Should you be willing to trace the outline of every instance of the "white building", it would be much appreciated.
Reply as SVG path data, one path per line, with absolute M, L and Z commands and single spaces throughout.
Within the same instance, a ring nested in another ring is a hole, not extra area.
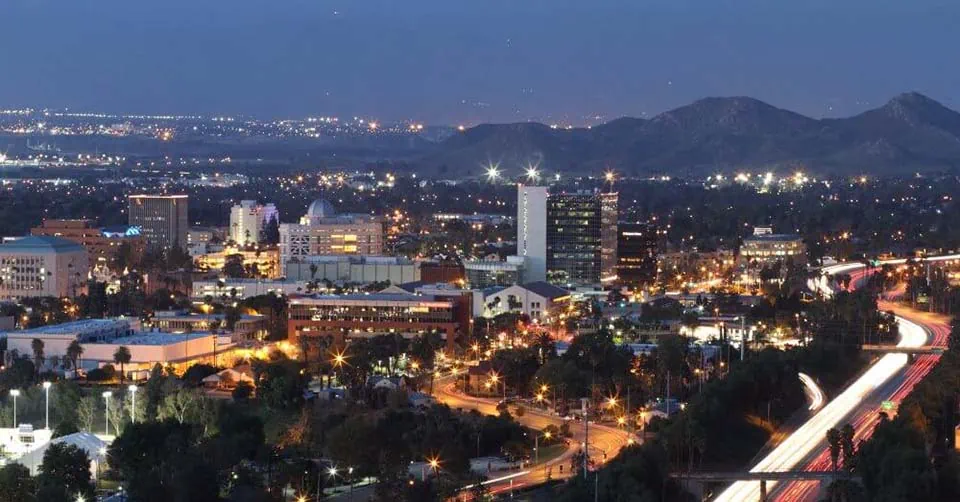
M 378 217 L 361 214 L 348 214 L 338 215 L 332 205 L 324 199 L 318 199 L 309 206 L 307 214 L 301 217 L 299 224 L 281 224 L 279 228 L 280 238 L 279 248 L 282 262 L 318 255 L 382 255 L 384 247 L 384 221 Z
M 78 363 L 81 369 L 91 369 L 114 363 L 114 354 L 120 346 L 126 347 L 131 352 L 131 361 L 123 369 L 134 378 L 146 377 L 156 363 L 184 368 L 199 361 L 211 361 L 219 354 L 224 355 L 235 347 L 229 335 L 219 336 L 209 333 L 176 334 L 138 331 L 139 323 L 126 319 L 88 319 L 18 331 L 0 332 L 0 338 L 7 338 L 8 355 L 15 351 L 23 356 L 32 357 L 32 343 L 35 338 L 43 342 L 45 359 L 67 356 L 67 349 L 74 340 L 79 342 L 83 351 Z
M 260 243 L 262 233 L 271 220 L 276 218 L 279 223 L 279 214 L 274 204 L 259 205 L 255 200 L 244 200 L 233 206 L 230 213 L 230 239 L 241 246 Z
M 283 279 L 272 280 L 256 279 L 228 279 L 215 280 L 195 280 L 192 284 L 192 298 L 201 300 L 208 296 L 216 299 L 224 297 L 239 300 L 268 294 L 287 295 L 299 294 L 307 291 L 308 281 L 287 280 Z
M 420 263 L 401 257 L 377 256 L 320 255 L 301 257 L 284 263 L 284 275 L 287 279 L 301 281 L 329 281 L 335 283 L 367 283 L 389 281 L 394 285 L 421 280 Z
M 547 274 L 547 207 L 548 191 L 547 187 L 518 185 L 517 246 L 517 254 L 526 260 L 526 280 L 533 281 L 545 281 Z
M 484 313 L 486 317 L 493 317 L 504 313 L 515 312 L 527 315 L 533 320 L 542 320 L 558 309 L 567 306 L 571 296 L 569 291 L 543 281 L 538 281 L 520 285 L 516 285 L 505 288 L 496 288 L 488 292 L 484 298 L 485 308 Z
M 70 297 L 83 292 L 89 272 L 88 253 L 81 245 L 63 238 L 46 236 L 30 236 L 0 244 L 0 298 L 5 299 L 13 298 L 49 296 L 56 297 Z

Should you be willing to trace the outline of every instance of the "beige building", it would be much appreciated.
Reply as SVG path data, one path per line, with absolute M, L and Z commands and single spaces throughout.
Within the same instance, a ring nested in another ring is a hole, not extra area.
M 309 256 L 322 255 L 382 255 L 384 247 L 384 223 L 382 219 L 374 216 L 358 214 L 348 214 L 338 215 L 330 203 L 322 199 L 312 202 L 306 214 L 300 220 L 299 224 L 281 224 L 279 228 L 281 261 L 284 262 Z
M 218 271 L 222 270 L 231 256 L 239 256 L 245 269 L 255 265 L 258 273 L 264 277 L 270 279 L 280 277 L 281 273 L 280 267 L 279 252 L 276 248 L 251 251 L 231 247 L 227 247 L 221 251 L 203 254 L 194 257 L 194 262 L 199 271 Z
M 79 244 L 63 238 L 46 236 L 31 236 L 0 244 L 0 298 L 40 297 L 44 296 L 63 297 L 75 296 L 83 291 L 89 272 L 89 260 L 87 251 Z
M 801 263 L 806 263 L 806 248 L 800 236 L 795 234 L 775 234 L 770 232 L 765 228 L 757 228 L 754 235 L 744 239 L 740 249 L 739 258 L 742 263 L 748 265 L 763 265 L 786 261 L 793 261 Z
M 141 230 L 141 234 L 148 246 L 168 249 L 175 245 L 185 249 L 187 245 L 188 217 L 188 195 L 129 195 L 128 200 L 128 221 L 131 226 L 138 226 Z

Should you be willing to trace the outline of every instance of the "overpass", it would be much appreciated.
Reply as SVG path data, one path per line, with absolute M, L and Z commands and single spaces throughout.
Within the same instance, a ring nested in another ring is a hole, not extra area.
M 916 347 L 885 345 L 866 344 L 861 346 L 862 350 L 866 351 L 884 353 L 893 353 L 913 355 L 918 354 L 920 355 L 927 354 L 941 355 L 947 350 L 943 347 L 939 347 L 927 345 Z
M 685 472 L 671 473 L 669 477 L 682 481 L 717 482 L 744 481 L 760 481 L 760 502 L 768 502 L 767 482 L 792 481 L 832 481 L 840 479 L 859 481 L 858 477 L 853 476 L 846 472 L 801 471 L 739 472 Z

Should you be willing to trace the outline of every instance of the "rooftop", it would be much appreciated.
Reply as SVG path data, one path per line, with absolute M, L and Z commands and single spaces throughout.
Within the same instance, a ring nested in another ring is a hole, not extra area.
M 790 241 L 801 240 L 801 236 L 797 234 L 763 234 L 761 235 L 753 235 L 744 238 L 744 241 L 767 241 L 765 242 L 774 241 Z
M 28 251 L 41 252 L 45 251 L 64 252 L 83 251 L 84 247 L 72 241 L 58 237 L 48 236 L 28 236 L 0 244 L 0 251 Z
M 522 287 L 532 292 L 545 298 L 552 299 L 571 295 L 568 290 L 558 287 L 544 281 L 537 281 L 528 283 L 522 285 Z
M 170 345 L 188 340 L 196 340 L 214 336 L 209 333 L 175 334 L 152 332 L 142 332 L 137 334 L 129 336 L 116 338 L 104 343 L 111 345 L 138 346 L 151 345 Z
M 59 324 L 43 326 L 24 330 L 6 332 L 7 335 L 20 336 L 43 335 L 68 335 L 80 332 L 84 332 L 115 327 L 122 323 L 129 327 L 130 320 L 116 318 L 114 319 L 88 319 L 68 322 Z

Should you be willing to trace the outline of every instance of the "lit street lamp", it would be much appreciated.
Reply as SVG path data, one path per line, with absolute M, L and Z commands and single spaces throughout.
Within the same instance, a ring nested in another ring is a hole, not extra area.
M 102 396 L 105 400 L 105 435 L 109 437 L 109 413 L 110 399 L 112 395 L 112 391 L 106 391 L 102 393 Z
M 45 381 L 42 385 L 45 391 L 45 428 L 49 431 L 49 392 L 52 385 L 50 381 Z
M 13 398 L 13 428 L 16 429 L 17 427 L 17 398 L 20 394 L 20 390 L 14 389 L 10 391 L 10 394 Z
M 131 423 L 136 423 L 136 393 L 139 388 L 135 385 L 131 384 L 128 388 L 131 396 Z

